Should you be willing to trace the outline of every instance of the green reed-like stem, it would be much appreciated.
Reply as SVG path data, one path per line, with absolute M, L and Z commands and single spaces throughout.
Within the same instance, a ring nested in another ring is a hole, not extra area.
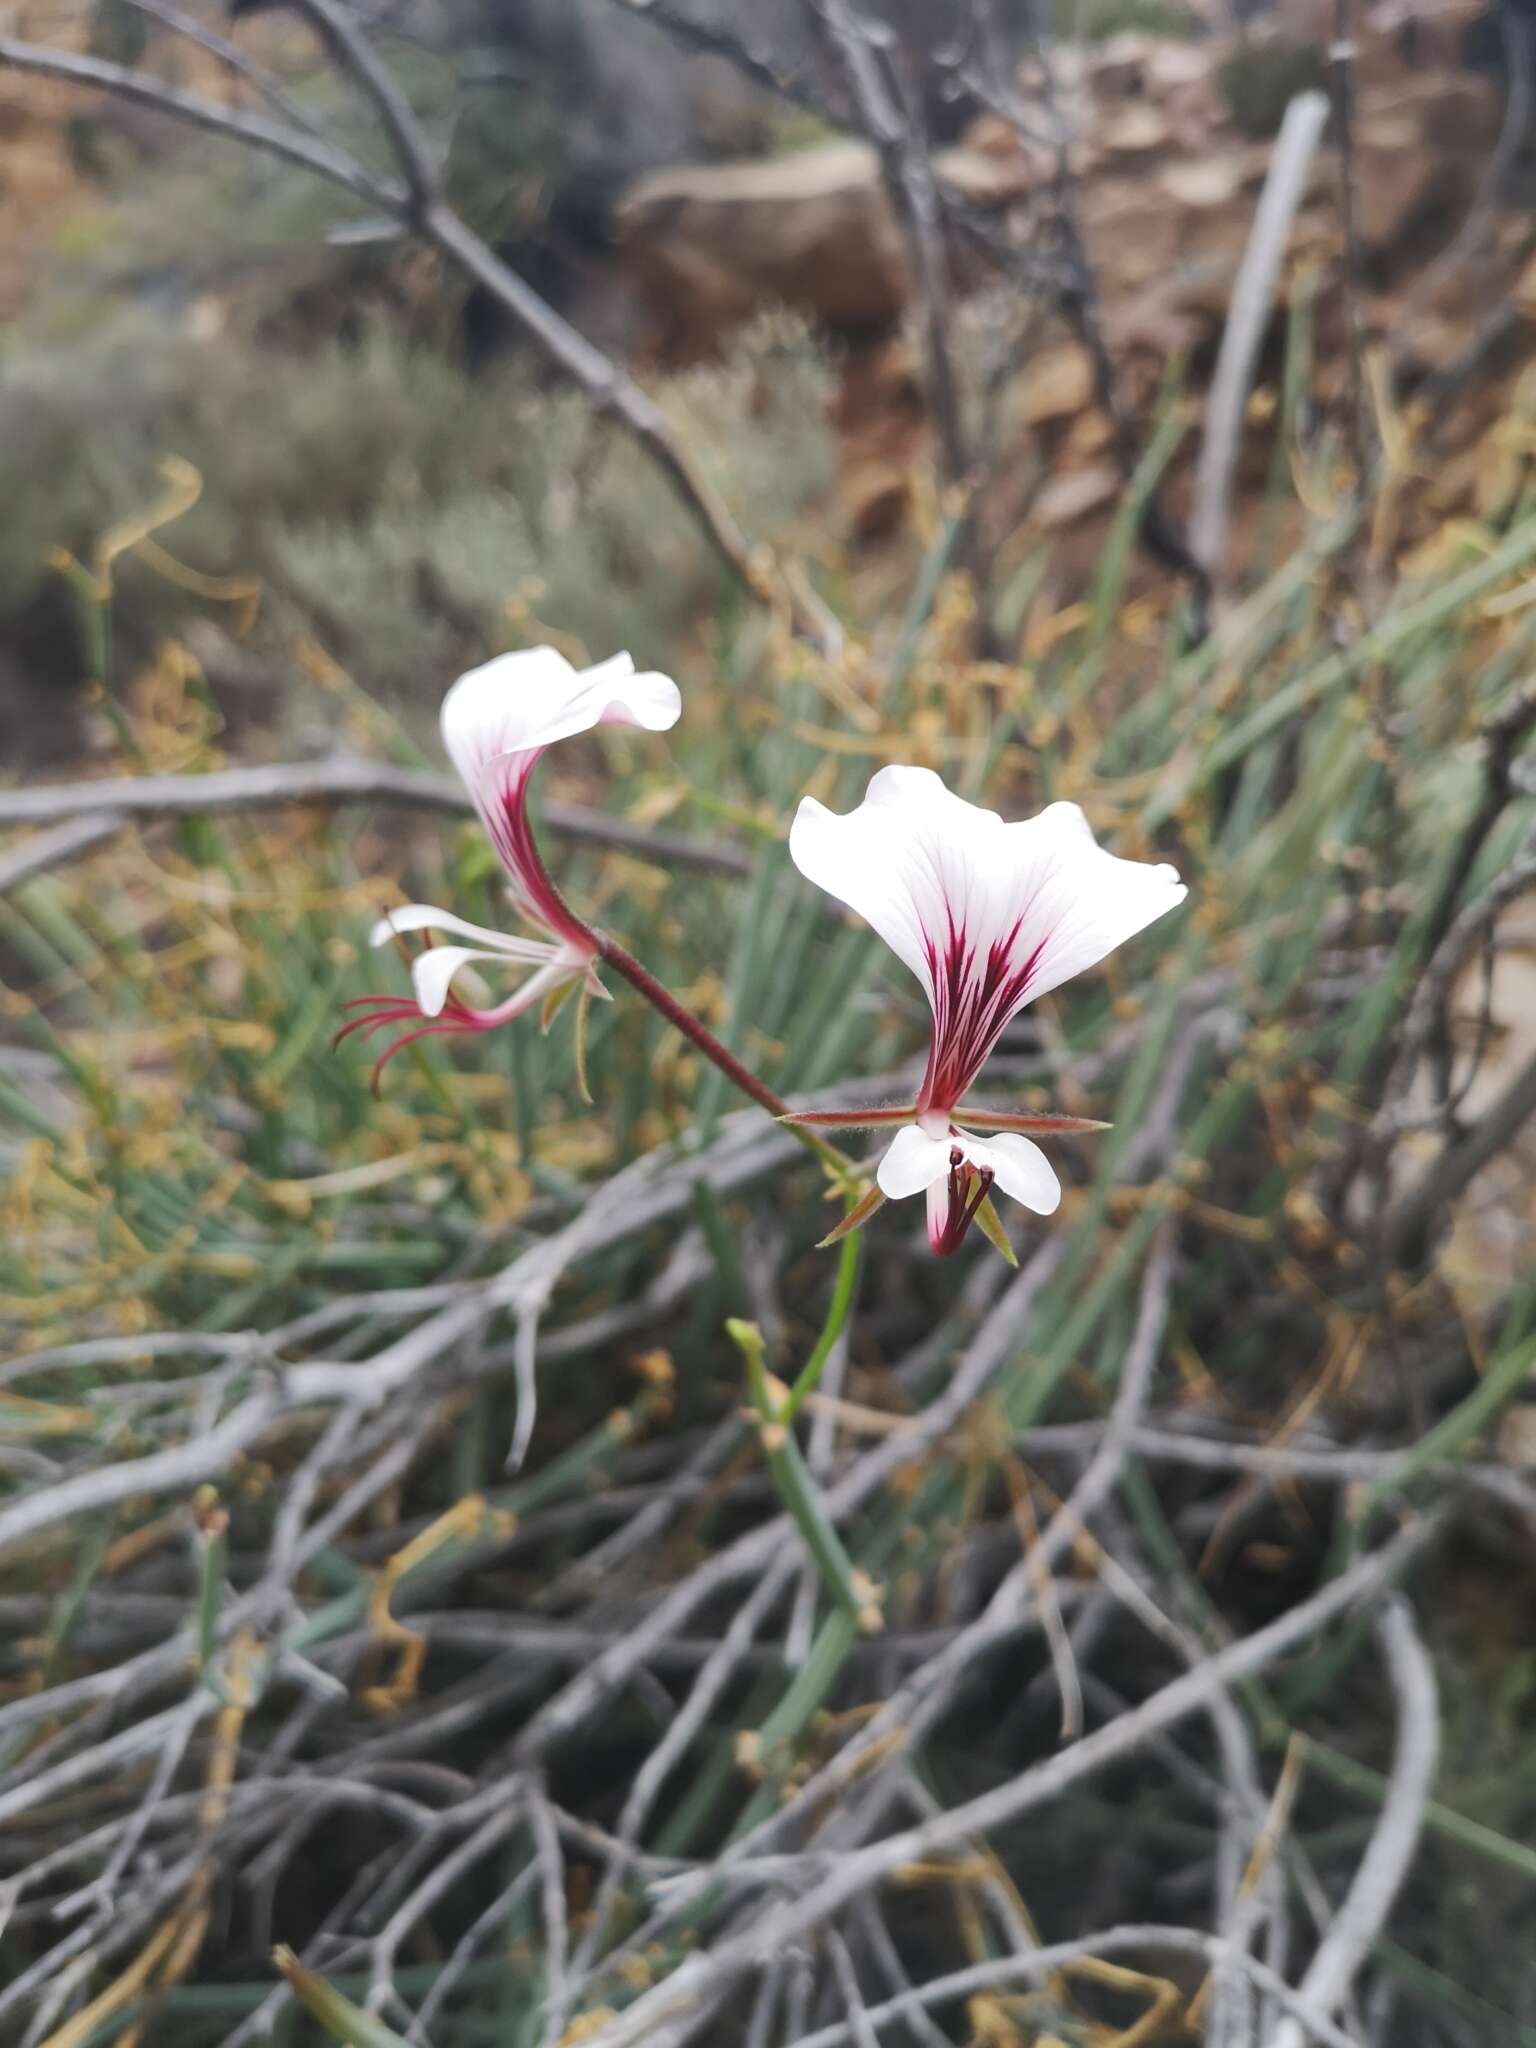
M 871 1619 L 878 1627 L 878 1609 L 873 1600 L 874 1588 L 857 1573 L 837 1531 L 826 1512 L 815 1483 L 770 1386 L 764 1358 L 764 1341 L 757 1325 L 731 1317 L 725 1327 L 741 1353 L 746 1367 L 749 1393 L 769 1474 L 784 1506 L 795 1523 L 826 1587 L 843 1610 L 865 1627 Z
M 811 1354 L 777 1412 L 777 1420 L 786 1426 L 792 1422 L 807 1398 L 818 1386 L 828 1360 L 848 1321 L 856 1291 L 860 1259 L 861 1235 L 852 1231 L 840 1243 L 838 1268 L 825 1321 Z

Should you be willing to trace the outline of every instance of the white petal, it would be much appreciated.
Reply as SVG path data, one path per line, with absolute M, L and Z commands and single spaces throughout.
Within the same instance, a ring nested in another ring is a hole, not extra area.
M 627 654 L 579 672 L 553 648 L 541 647 L 505 654 L 460 677 L 444 698 L 440 717 L 445 747 L 468 786 L 479 798 L 487 768 L 500 757 L 533 753 L 557 741 L 605 723 L 625 723 L 661 731 L 675 723 L 681 711 L 680 695 L 672 679 L 655 673 L 636 674 Z
M 505 1000 L 483 1015 L 482 1021 L 499 1024 L 526 1013 L 548 993 L 582 971 L 582 962 L 575 962 L 562 951 L 528 979 Z
M 984 1144 L 965 1135 L 961 1141 L 967 1155 L 978 1168 L 988 1166 L 993 1170 L 996 1186 L 1027 1208 L 1040 1215 L 1052 1215 L 1059 1206 L 1062 1192 L 1059 1180 L 1043 1149 L 1022 1135 L 1004 1133 L 988 1139 Z
M 425 1017 L 436 1017 L 444 1009 L 453 977 L 466 965 L 473 962 L 504 960 L 502 953 L 466 947 L 445 946 L 429 948 L 412 961 L 412 975 L 418 1006 Z
M 846 815 L 833 814 L 813 798 L 803 799 L 790 834 L 790 855 L 802 873 L 866 919 L 922 981 L 946 1032 L 968 1052 L 957 1064 L 973 1071 L 1010 1016 L 1026 1002 L 1088 967 L 1183 900 L 1186 893 L 1172 868 L 1119 859 L 1098 846 L 1079 807 L 1057 802 L 1032 820 L 1012 824 L 954 795 L 931 770 L 891 765 L 872 777 L 863 804 Z
M 930 1137 L 913 1124 L 900 1129 L 879 1162 L 876 1177 L 878 1186 L 889 1199 L 902 1199 L 920 1192 L 947 1176 L 953 1140 Z
M 843 816 L 832 812 L 812 796 L 802 798 L 790 830 L 789 847 L 790 858 L 805 877 L 864 918 L 926 986 L 931 986 L 921 921 L 900 858 L 899 848 L 885 823 L 864 807 Z
M 1010 906 L 1022 919 L 1015 950 L 1037 955 L 1027 994 L 1032 999 L 1091 966 L 1182 902 L 1188 893 L 1171 865 L 1143 863 L 1116 857 L 1098 845 L 1080 807 L 1064 802 L 1051 805 L 1033 820 L 1004 827 L 1013 879 Z
M 451 932 L 474 939 L 515 959 L 532 961 L 548 958 L 551 949 L 547 943 L 502 934 L 426 904 L 408 904 L 393 910 L 375 924 L 370 933 L 369 945 L 376 947 L 386 944 L 395 935 L 427 929 Z

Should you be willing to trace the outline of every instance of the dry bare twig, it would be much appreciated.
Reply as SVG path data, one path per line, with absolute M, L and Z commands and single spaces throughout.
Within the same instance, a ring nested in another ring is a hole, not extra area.
M 474 803 L 459 779 L 345 755 L 317 761 L 240 767 L 201 774 L 122 777 L 0 791 L 0 827 L 74 820 L 51 836 L 23 842 L 0 855 L 0 887 L 12 887 L 27 875 L 88 850 L 133 818 L 213 814 L 280 805 L 377 802 L 468 816 Z M 737 847 L 657 831 L 581 806 L 552 800 L 541 805 L 540 819 L 558 834 L 659 861 L 737 875 L 750 872 L 750 861 Z
M 1432 1791 L 1439 1748 L 1438 1696 L 1433 1666 L 1420 1638 L 1407 1602 L 1401 1595 L 1390 1597 L 1376 1630 L 1399 1714 L 1398 1748 L 1388 1791 L 1364 1857 L 1298 1988 L 1298 1999 L 1309 2010 L 1332 2014 L 1343 2004 L 1358 1973 L 1368 1960 L 1411 1865 Z M 1288 2013 L 1274 2033 L 1273 2048 L 1302 2048 L 1305 2028 L 1294 2013 Z

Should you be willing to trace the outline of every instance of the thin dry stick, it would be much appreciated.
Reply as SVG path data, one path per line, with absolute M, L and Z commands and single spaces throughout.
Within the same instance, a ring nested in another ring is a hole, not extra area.
M 0 34 L 0 65 L 106 91 L 209 132 L 270 153 L 312 172 L 397 217 L 406 197 L 399 187 L 372 174 L 342 148 L 295 127 L 182 90 L 158 78 L 104 58 L 47 48 Z
M 1459 271 L 1484 250 L 1526 140 L 1533 111 L 1533 57 L 1536 47 L 1531 20 L 1520 8 L 1509 4 L 1494 10 L 1504 48 L 1507 96 L 1500 134 L 1468 213 L 1452 244 L 1413 281 L 1397 308 L 1392 330 L 1397 337 L 1412 336 L 1420 330 L 1419 314 L 1425 305 L 1442 294 Z
M 1436 1226 L 1448 1226 L 1450 1205 L 1484 1167 L 1506 1148 L 1536 1112 L 1536 1061 L 1535 1057 L 1515 1075 L 1475 1125 L 1457 1143 L 1447 1148 L 1411 1189 L 1388 1212 L 1382 1223 L 1382 1241 L 1389 1259 L 1402 1265 L 1419 1259 Z
M 1083 1960 L 1130 1952 L 1161 1952 L 1199 1957 L 1214 1965 L 1228 1959 L 1228 1945 L 1218 1937 L 1182 1927 L 1148 1925 L 1120 1927 L 1042 1948 L 1028 1955 L 1000 1957 L 932 1981 L 867 2010 L 868 2021 L 876 2029 L 927 2006 L 961 2001 L 975 1994 L 1001 1990 L 1013 1984 L 1042 1984 L 1055 1971 Z M 1359 2043 L 1325 2016 L 1305 2007 L 1300 1996 L 1257 1959 L 1244 1955 L 1231 1958 L 1239 1968 L 1294 2013 L 1311 2037 L 1328 2048 L 1361 2048 Z M 796 2038 L 792 2048 L 841 2048 L 855 2038 L 848 2023 L 840 2022 Z
M 1290 102 L 1279 133 L 1245 253 L 1238 272 L 1207 403 L 1206 429 L 1197 466 L 1190 540 L 1192 551 L 1216 583 L 1222 579 L 1232 482 L 1254 368 L 1270 314 L 1291 223 L 1304 191 L 1308 172 L 1330 110 L 1325 95 L 1307 91 Z
M 1173 1231 L 1164 1225 L 1142 1282 L 1137 1322 L 1129 1344 L 1114 1407 L 1105 1434 L 1067 1502 L 1055 1512 L 1035 1547 L 1011 1569 L 980 1616 L 902 1685 L 828 1765 L 812 1776 L 780 1811 L 737 1845 L 736 1854 L 753 1853 L 782 1838 L 803 1814 L 838 1798 L 876 1755 L 891 1763 L 907 1753 L 942 1709 L 953 1683 L 966 1674 L 987 1645 L 1014 1631 L 1023 1619 L 1029 1594 L 1040 1570 L 1052 1570 L 1113 1486 L 1122 1467 L 1133 1424 L 1148 1395 L 1166 1317 L 1174 1251 Z M 867 1827 L 876 1816 L 867 1810 L 860 1817 Z
M 332 139 L 303 103 L 252 60 L 240 46 L 166 0 L 126 0 L 134 10 L 208 52 L 237 77 L 246 82 L 294 127 L 323 142 Z
M 1334 35 L 1329 54 L 1335 130 L 1338 142 L 1338 194 L 1343 253 L 1344 313 L 1348 346 L 1347 420 L 1357 490 L 1365 488 L 1369 458 L 1368 427 L 1365 408 L 1364 339 L 1361 307 L 1363 264 L 1358 232 L 1355 145 L 1355 63 L 1357 55 L 1352 22 L 1352 0 L 1334 0 Z
M 0 893 L 11 890 L 32 876 L 73 859 L 112 838 L 128 821 L 128 814 L 108 808 L 93 816 L 78 818 L 31 837 L 0 853 Z
M 271 1384 L 250 1393 L 216 1426 L 164 1451 L 77 1473 L 0 1508 L 0 1551 L 62 1522 L 147 1493 L 183 1491 L 217 1476 L 260 1439 L 281 1414 L 338 1403 L 374 1413 L 500 1311 L 511 1310 L 536 1334 L 538 1315 L 567 1266 L 587 1251 L 639 1233 L 688 1205 L 700 1178 L 721 1190 L 746 1183 L 791 1156 L 795 1145 L 785 1132 L 748 1112 L 727 1121 L 708 1153 L 678 1161 L 670 1145 L 643 1155 L 596 1193 L 585 1209 L 556 1236 L 541 1240 L 492 1277 L 469 1298 L 452 1303 L 364 1362 L 314 1360 L 282 1369 Z
M 519 1740 L 519 1755 L 535 1759 L 598 1710 L 644 1661 L 654 1644 L 680 1632 L 699 1606 L 742 1580 L 763 1572 L 783 1550 L 788 1521 L 782 1515 L 736 1539 L 658 1602 L 639 1624 L 537 1712 Z M 1022 1320 L 1064 1256 L 1063 1239 L 1050 1239 L 1019 1273 L 976 1333 L 944 1391 L 912 1420 L 912 1430 L 883 1442 L 864 1455 L 826 1494 L 822 1504 L 834 1522 L 847 1518 L 897 1470 L 922 1455 L 923 1448 L 947 1431 L 1000 1367 L 1012 1349 Z
M 747 1600 L 738 1607 L 723 1637 L 699 1670 L 687 1698 L 633 1780 L 616 1829 L 617 1838 L 592 1909 L 589 1925 L 573 1967 L 578 1978 L 588 1971 L 601 1950 L 616 1893 L 632 1865 L 641 1832 L 664 1785 L 702 1729 L 706 1719 L 793 1576 L 799 1560 L 789 1548 L 765 1573 Z
M 24 862 L 23 873 L 73 856 L 119 828 L 131 818 L 222 813 L 271 805 L 378 801 L 463 815 L 473 814 L 473 801 L 458 779 L 346 755 L 323 760 L 243 767 L 206 773 L 114 778 L 0 791 L 0 827 L 70 819 L 79 843 L 73 845 L 61 831 L 56 848 L 28 840 L 0 857 L 0 888 L 22 877 L 10 872 L 11 861 Z M 733 846 L 663 833 L 582 806 L 550 801 L 540 806 L 540 819 L 556 833 L 656 860 L 739 874 L 750 872 L 750 858 Z
M 860 122 L 878 154 L 893 207 L 904 226 L 921 308 L 930 393 L 945 482 L 960 483 L 969 466 L 965 448 L 958 391 L 950 353 L 946 310 L 947 288 L 939 191 L 912 95 L 901 93 L 893 64 L 887 61 L 888 32 L 862 21 L 847 0 L 807 0 L 809 12 L 842 70 Z
M 591 2037 L 593 2048 L 654 2048 L 688 2036 L 741 1975 L 763 1966 L 838 1913 L 849 1900 L 880 1884 L 905 1863 L 932 1861 L 1058 1797 L 1097 1771 L 1137 1753 L 1152 1738 L 1208 1704 L 1213 1688 L 1230 1689 L 1350 1611 L 1380 1596 L 1437 1531 L 1439 1519 L 1428 1515 L 1263 1628 L 1221 1649 L 1106 1726 L 1094 1730 L 1073 1747 L 1043 1760 L 1009 1781 L 920 1824 L 838 1857 L 830 1873 L 797 1898 L 756 1919 L 755 1925 L 723 1942 L 708 1955 L 691 1955 L 665 1980 Z
M 424 208 L 436 193 L 438 181 L 430 147 L 409 103 L 343 0 L 292 0 L 292 4 L 310 21 L 342 75 L 352 79 L 376 111 L 407 182 L 412 210 Z
M 146 1494 L 185 1491 L 222 1471 L 261 1437 L 283 1405 L 275 1388 L 252 1393 L 210 1433 L 155 1454 L 71 1475 L 57 1484 L 22 1497 L 0 1510 L 0 1552 L 61 1521 L 68 1521 Z
M 1527 852 L 1507 866 L 1480 896 L 1457 914 L 1424 968 L 1398 1042 L 1397 1053 L 1382 1092 L 1383 1105 L 1370 1128 L 1373 1145 L 1387 1142 L 1407 1127 L 1411 1114 L 1404 1107 L 1417 1065 L 1427 1051 L 1438 1018 L 1443 1012 L 1455 980 L 1472 954 L 1483 943 L 1504 911 L 1536 887 L 1536 852 Z
M 1376 1629 L 1398 1708 L 1398 1743 L 1391 1779 L 1373 1835 L 1347 1893 L 1302 1980 L 1298 1993 L 1309 2009 L 1332 2014 L 1343 2004 L 1358 1973 L 1368 1960 L 1412 1863 L 1433 1786 L 1439 1751 L 1438 1694 L 1433 1666 L 1417 1631 L 1408 1602 L 1400 1596 L 1390 1599 Z M 1270 2048 L 1302 2048 L 1303 2032 L 1294 2015 L 1286 2017 L 1276 2031 Z

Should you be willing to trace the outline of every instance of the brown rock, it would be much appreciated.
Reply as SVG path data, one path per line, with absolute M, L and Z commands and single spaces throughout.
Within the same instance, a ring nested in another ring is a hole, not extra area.
M 836 333 L 855 337 L 878 332 L 896 322 L 908 299 L 909 280 L 904 239 L 888 200 L 875 151 L 860 142 L 836 142 L 776 159 L 682 166 L 649 174 L 632 185 L 615 210 L 615 229 L 624 260 L 654 320 L 664 352 L 684 358 L 710 351 L 735 324 L 767 306 L 786 305 Z M 1033 188 L 1049 170 L 1043 158 L 1015 141 L 1007 147 L 996 123 L 962 145 L 935 153 L 934 170 L 940 179 L 975 206 L 999 209 Z
M 1169 134 L 1167 121 L 1155 107 L 1144 104 L 1129 107 L 1103 124 L 1095 138 L 1099 147 L 1115 155 L 1127 155 L 1147 153 L 1161 149 L 1167 143 Z
M 851 464 L 844 472 L 841 488 L 850 536 L 860 545 L 869 545 L 889 538 L 905 524 L 912 504 L 913 474 L 910 464 L 873 460 Z
M 1078 344 L 1067 344 L 1044 350 L 1029 361 L 1020 379 L 1010 410 L 1017 424 L 1036 427 L 1053 420 L 1074 416 L 1084 410 L 1093 400 L 1093 372 L 1086 353 Z
M 1234 154 L 1170 163 L 1156 173 L 1158 187 L 1179 206 L 1197 210 L 1226 206 L 1232 202 L 1248 182 L 1248 168 L 1241 154 Z
M 664 348 L 678 356 L 708 352 L 732 326 L 769 304 L 782 303 L 841 333 L 874 331 L 898 318 L 909 287 L 902 239 L 884 193 L 874 152 L 862 144 L 838 143 L 773 160 L 683 167 L 650 174 L 631 187 L 616 209 L 615 225 L 621 251 L 660 329 Z
M 1511 1407 L 1501 1419 L 1496 1438 L 1497 1455 L 1505 1463 L 1514 1467 L 1536 1468 L 1536 1403 L 1528 1402 Z

